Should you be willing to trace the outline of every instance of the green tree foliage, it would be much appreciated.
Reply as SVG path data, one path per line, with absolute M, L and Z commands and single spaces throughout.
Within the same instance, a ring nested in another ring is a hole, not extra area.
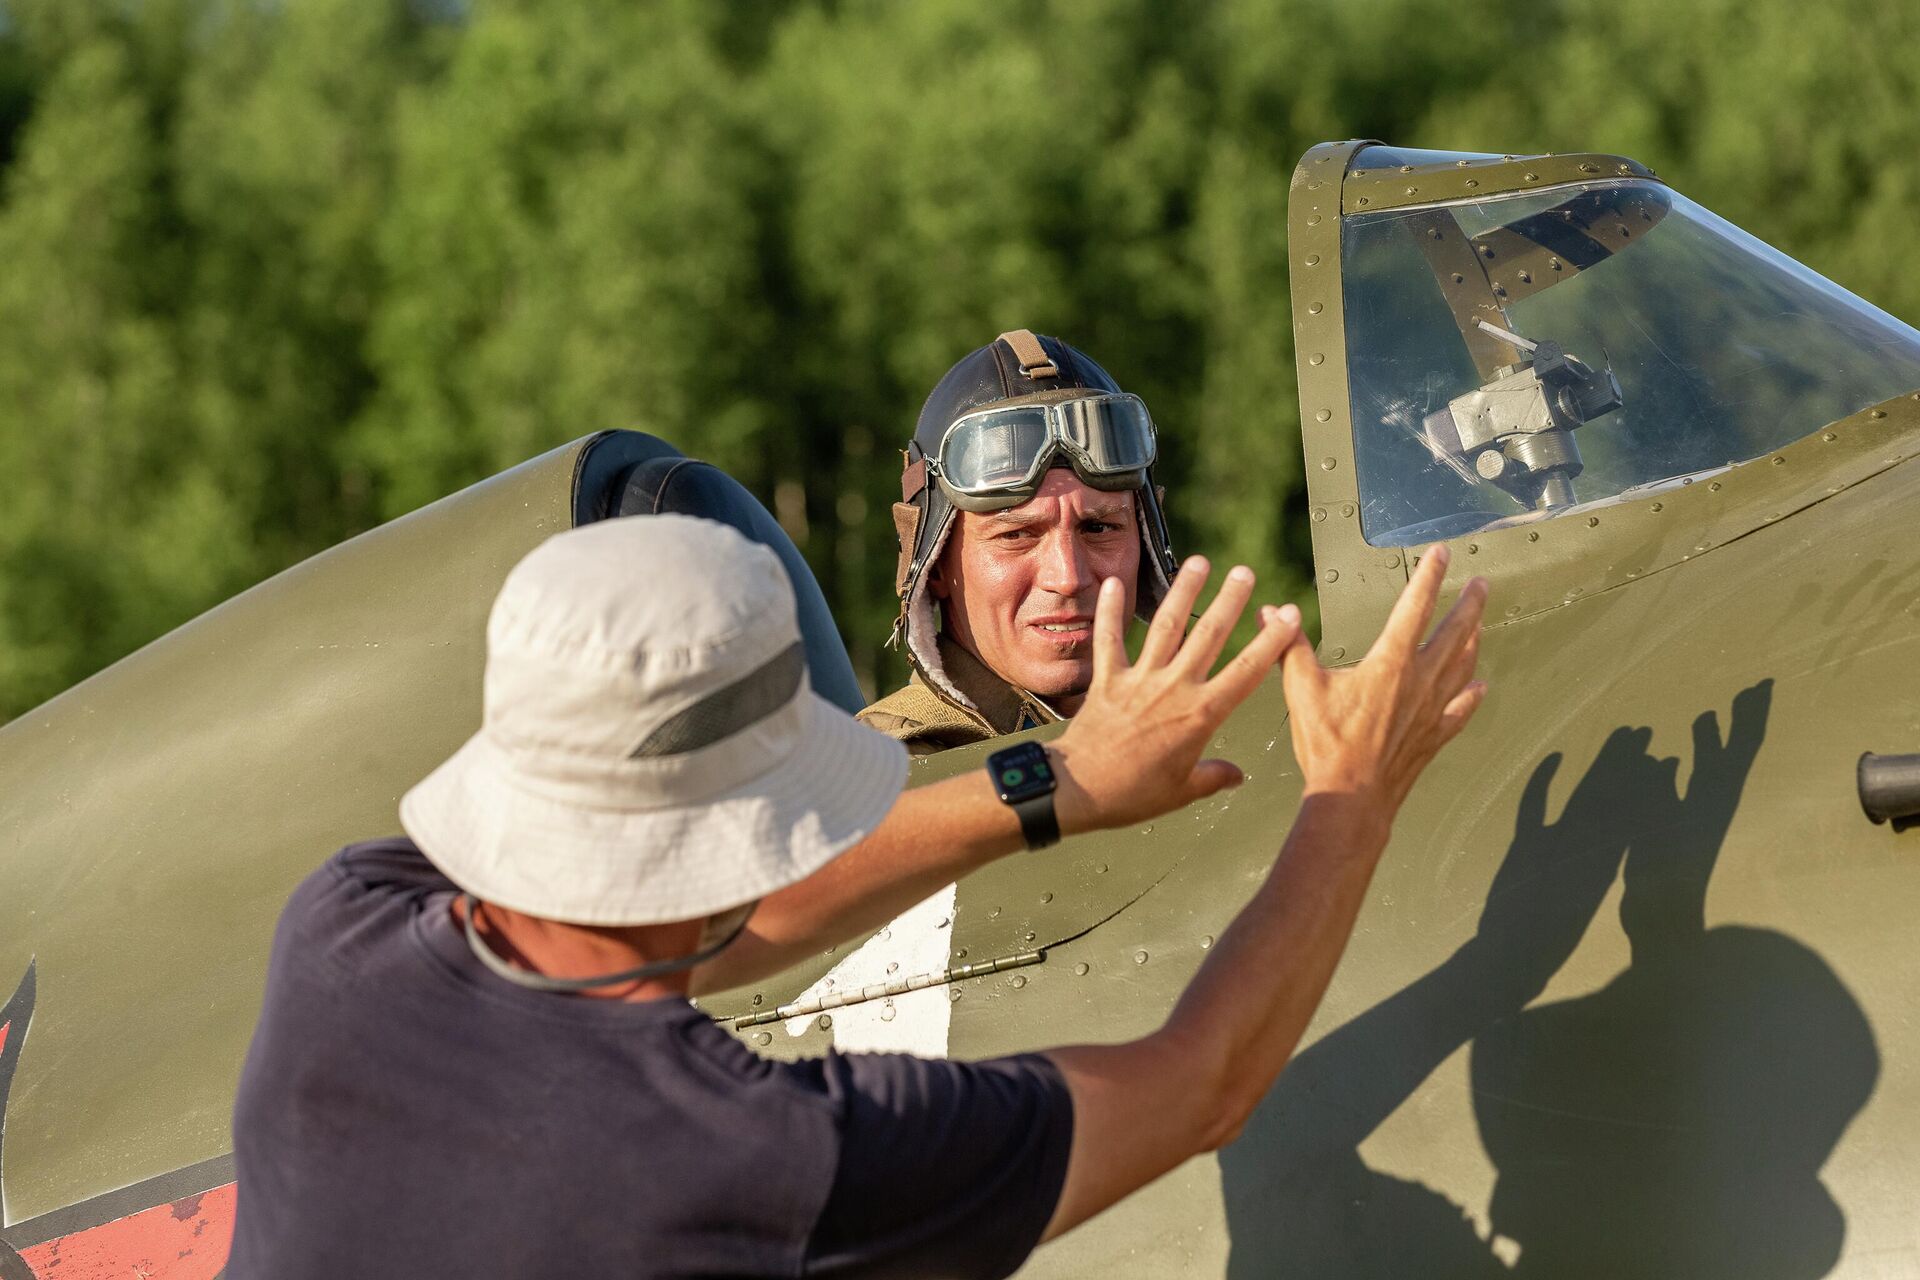
M 1916 192 L 1914 10 L 1850 0 L 1808 12 L 1729 0 L 1565 0 L 1522 7 L 1485 0 L 1055 0 L 735 0 L 0 0 L 0 587 L 0 718 L 30 706 L 213 603 L 313 551 L 569 439 L 609 425 L 649 429 L 730 469 L 766 500 L 815 564 L 862 676 L 882 688 L 903 671 L 888 649 L 897 457 L 929 386 L 956 357 L 1010 326 L 1058 333 L 1086 349 L 1155 408 L 1177 546 L 1254 564 L 1274 594 L 1310 597 L 1285 246 L 1287 180 L 1301 150 L 1325 138 L 1365 135 L 1428 148 L 1621 150 L 1675 174 L 1688 192 L 1898 313 L 1920 317 L 1920 274 L 1900 251 Z
M 402 89 L 436 69 L 433 43 L 401 6 L 353 0 L 307 0 L 271 11 L 242 7 L 220 14 L 183 77 L 180 108 L 162 145 L 171 166 L 176 215 L 191 243 L 190 273 L 174 308 L 176 337 L 194 373 L 191 405 L 197 450 L 206 456 L 255 544 L 257 570 L 268 571 L 363 528 L 380 514 L 367 478 L 342 443 L 343 429 L 362 415 L 378 383 L 365 350 L 367 334 L 387 289 L 375 245 L 393 187 L 394 145 L 389 125 Z
M 398 157 L 390 207 L 377 241 L 387 286 L 373 317 L 369 349 L 380 384 L 347 439 L 378 487 L 383 514 L 395 515 L 558 443 L 607 426 L 639 426 L 683 441 L 763 486 L 764 402 L 777 392 L 757 369 L 778 317 L 759 298 L 758 174 L 739 78 L 718 56 L 714 28 L 730 18 L 724 8 L 694 1 L 633 6 L 573 0 L 489 6 L 465 34 L 444 76 L 405 95 L 394 126 Z
M 0 473 L 12 479 L 0 527 L 0 715 L 28 707 L 215 602 L 367 523 L 374 512 L 340 462 L 342 428 L 362 413 L 372 380 L 360 350 L 378 291 L 371 241 L 390 186 L 384 127 L 404 73 L 424 68 L 403 11 L 345 0 L 258 11 L 177 1 L 122 8 L 52 2 L 12 7 L 5 48 L 34 81 L 0 202 L 0 405 Z
M 3 518 L 5 570 L 0 576 L 0 678 L 14 706 L 48 694 L 148 637 L 154 616 L 175 616 L 235 585 L 232 546 L 245 536 L 212 497 L 203 464 L 180 446 L 186 433 L 181 406 L 184 373 L 165 313 L 181 278 L 179 255 L 172 251 L 149 112 L 127 42 L 119 32 L 81 38 L 40 87 L 34 117 L 8 175 L 0 216 L 0 332 L 8 335 L 0 391 L 10 419 L 0 438 L 0 472 L 11 479 Z

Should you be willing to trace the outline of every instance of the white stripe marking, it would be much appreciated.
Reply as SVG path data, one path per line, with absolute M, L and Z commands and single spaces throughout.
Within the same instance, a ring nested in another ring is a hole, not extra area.
M 948 969 L 957 886 L 951 884 L 902 914 L 795 999 L 806 1001 L 875 984 Z M 902 1052 L 932 1059 L 947 1056 L 952 1004 L 945 985 L 830 1010 L 835 1048 L 847 1052 Z M 798 1037 L 814 1025 L 818 1015 L 804 1015 L 786 1019 L 788 1035 Z

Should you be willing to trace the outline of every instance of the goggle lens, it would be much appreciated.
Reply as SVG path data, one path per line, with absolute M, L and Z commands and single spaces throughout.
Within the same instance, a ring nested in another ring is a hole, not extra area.
M 1087 465 L 1098 473 L 1113 473 L 1145 469 L 1154 461 L 1155 445 L 1151 422 L 1143 404 L 1137 400 L 1129 398 L 1106 401 L 1072 401 L 1059 406 L 1062 437 L 1077 449 Z
M 1065 449 L 1076 471 L 1089 483 L 1120 478 L 1129 479 L 1152 465 L 1157 455 L 1154 431 L 1147 409 L 1136 396 L 1108 395 L 1045 405 L 1028 405 L 986 411 L 960 419 L 945 435 L 938 460 L 940 478 L 951 491 L 970 497 L 1029 494 L 1037 487 L 1056 444 Z
M 1006 410 L 980 415 L 947 439 L 940 468 L 951 484 L 966 491 L 989 490 L 1023 483 L 1049 441 L 1050 435 L 1046 412 L 1040 407 Z

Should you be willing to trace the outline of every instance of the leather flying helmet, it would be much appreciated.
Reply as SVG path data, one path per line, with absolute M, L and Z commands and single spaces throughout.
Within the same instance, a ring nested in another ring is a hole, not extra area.
M 1138 616 L 1149 619 L 1167 591 L 1176 567 L 1152 470 L 1157 457 L 1156 436 L 1144 403 L 1123 391 L 1103 368 L 1067 343 L 1022 329 L 1008 332 L 957 362 L 931 391 L 903 459 L 902 500 L 893 507 L 900 550 L 895 586 L 901 605 L 892 640 L 905 639 L 913 665 L 951 695 L 968 701 L 944 679 L 936 644 L 937 621 L 925 574 L 941 553 L 958 510 L 989 511 L 1012 507 L 1033 497 L 1051 466 L 1068 466 L 1088 485 L 1105 491 L 1132 491 L 1142 551 L 1136 594 Z

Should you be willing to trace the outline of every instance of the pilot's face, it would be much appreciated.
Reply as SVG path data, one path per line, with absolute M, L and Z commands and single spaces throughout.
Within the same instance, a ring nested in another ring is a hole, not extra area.
M 1104 492 L 1087 486 L 1068 468 L 1051 469 L 1035 497 L 1015 508 L 984 514 L 961 512 L 929 585 L 943 603 L 946 632 L 1002 678 L 1037 695 L 1068 716 L 1078 711 L 1092 679 L 1092 626 L 1099 585 L 1105 577 L 1118 577 L 1125 591 L 1125 618 L 1133 614 L 1140 552 L 1132 492 Z

